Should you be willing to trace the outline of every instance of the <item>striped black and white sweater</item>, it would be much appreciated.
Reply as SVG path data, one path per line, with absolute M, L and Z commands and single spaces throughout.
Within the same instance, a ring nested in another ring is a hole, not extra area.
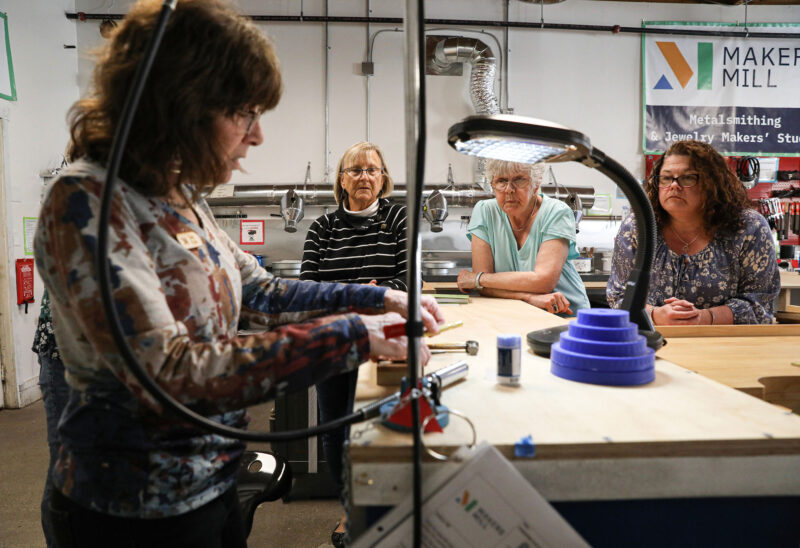
M 367 283 L 374 279 L 379 285 L 406 291 L 406 206 L 390 203 L 385 199 L 380 199 L 378 209 L 375 215 L 363 218 L 348 214 L 341 205 L 335 212 L 320 216 L 312 223 L 305 240 L 300 279 L 326 282 Z

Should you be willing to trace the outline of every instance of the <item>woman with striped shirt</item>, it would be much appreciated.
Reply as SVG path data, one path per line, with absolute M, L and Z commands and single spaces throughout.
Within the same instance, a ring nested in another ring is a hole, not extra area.
M 383 160 L 383 154 L 377 146 L 368 142 L 361 142 L 349 147 L 340 160 L 333 194 L 339 206 L 335 212 L 320 216 L 312 224 L 306 237 L 300 279 L 331 282 L 364 283 L 405 290 L 406 264 L 406 207 L 385 200 L 393 188 L 393 182 Z
M 394 187 L 381 150 L 375 144 L 360 141 L 346 150 L 339 162 L 333 193 L 339 206 L 335 212 L 320 216 L 312 224 L 306 237 L 300 279 L 330 282 L 365 283 L 406 291 L 406 207 L 385 200 Z M 357 372 L 335 375 L 317 385 L 320 421 L 326 422 L 351 412 L 354 404 Z M 344 427 L 322 436 L 323 450 L 334 480 L 342 487 L 342 449 L 349 432 Z M 333 546 L 343 546 L 344 524 L 342 519 L 332 534 Z

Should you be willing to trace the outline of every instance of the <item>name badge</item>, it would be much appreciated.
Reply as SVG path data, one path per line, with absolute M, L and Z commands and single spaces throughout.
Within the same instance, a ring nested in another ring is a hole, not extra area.
M 190 230 L 185 232 L 181 232 L 176 235 L 177 240 L 184 248 L 189 250 L 197 248 L 203 245 L 203 241 L 198 234 Z

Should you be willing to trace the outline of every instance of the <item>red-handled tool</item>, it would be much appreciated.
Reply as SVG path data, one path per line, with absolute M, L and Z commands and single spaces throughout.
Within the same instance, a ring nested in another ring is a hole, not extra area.
M 399 323 L 395 324 L 387 325 L 383 327 L 384 336 L 386 339 L 393 338 L 405 335 L 405 323 Z M 445 324 L 439 327 L 439 331 L 437 334 L 450 329 L 463 325 L 463 321 L 460 320 Z M 424 335 L 427 337 L 435 335 L 426 331 Z

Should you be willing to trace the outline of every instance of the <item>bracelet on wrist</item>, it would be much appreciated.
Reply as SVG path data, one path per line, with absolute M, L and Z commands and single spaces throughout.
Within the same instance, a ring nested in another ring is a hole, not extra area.
M 709 312 L 711 317 L 711 321 L 710 325 L 714 325 L 716 322 L 716 318 L 714 313 L 712 309 L 710 308 L 706 310 L 710 311 Z
M 480 279 L 483 274 L 483 272 L 482 271 L 477 273 L 475 280 L 475 287 L 478 291 L 483 289 L 483 287 L 480 283 Z

